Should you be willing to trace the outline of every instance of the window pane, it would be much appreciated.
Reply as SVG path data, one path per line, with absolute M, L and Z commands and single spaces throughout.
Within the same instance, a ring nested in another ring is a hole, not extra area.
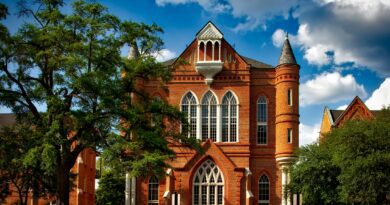
M 269 204 L 269 198 L 270 200 L 269 193 L 269 180 L 267 176 L 263 175 L 259 180 L 259 199 L 258 197 L 259 203 L 257 204 L 261 205 L 265 204 L 263 205 Z
M 216 141 L 216 129 L 217 131 L 216 124 L 216 113 L 217 109 L 216 100 L 215 96 L 210 91 L 205 94 L 205 95 L 202 100 L 202 140 L 205 140 L 209 138 L 213 140 L 214 141 Z
M 229 138 L 228 134 L 229 128 L 228 130 L 229 122 L 228 109 L 228 105 L 223 104 L 222 107 L 222 140 L 223 142 L 227 142 L 228 140 L 228 136 Z
M 217 200 L 218 204 L 218 205 L 222 205 L 223 197 L 223 186 L 218 186 L 218 191 L 217 189 L 218 193 L 218 202 Z
M 258 125 L 257 128 L 257 144 L 267 144 L 267 125 Z
M 288 128 L 287 131 L 287 142 L 290 143 L 292 142 L 292 136 L 293 138 L 292 133 L 292 128 Z
M 194 186 L 194 190 L 193 188 L 194 194 L 194 198 L 193 201 L 194 199 L 194 204 L 197 205 L 199 204 L 199 186 Z
M 207 186 L 202 186 L 201 189 L 202 193 L 201 191 L 201 199 L 202 205 L 207 205 Z
M 237 140 L 237 108 L 236 99 L 230 90 L 228 93 L 226 93 L 222 100 L 222 141 L 225 142 L 236 142 Z
M 149 178 L 148 193 L 148 204 L 158 204 L 158 191 L 159 185 L 157 177 L 153 176 Z
M 215 204 L 215 185 L 214 187 L 213 185 L 209 187 L 210 191 L 209 189 L 209 194 L 210 204 Z
M 194 177 L 193 194 L 193 203 L 197 205 L 202 204 L 200 205 L 206 204 L 204 205 L 214 204 L 212 205 L 218 204 L 222 204 L 223 200 L 223 192 L 224 184 L 221 171 L 215 164 L 212 160 L 206 160 L 198 169 Z M 203 180 L 197 180 L 201 178 Z
M 195 96 L 190 92 L 186 94 L 181 103 L 182 104 L 181 107 L 182 111 L 185 115 L 187 118 L 189 125 L 189 131 L 188 136 L 191 137 L 196 137 L 197 129 L 197 108 Z

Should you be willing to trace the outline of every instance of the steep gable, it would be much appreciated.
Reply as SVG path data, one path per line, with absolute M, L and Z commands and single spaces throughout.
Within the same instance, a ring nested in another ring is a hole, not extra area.
M 330 131 L 334 123 L 334 122 L 330 113 L 330 111 L 328 107 L 325 107 L 323 112 L 322 123 L 321 121 L 320 136 L 319 135 L 320 141 L 324 135 Z
M 354 99 L 344 111 L 335 121 L 334 126 L 338 127 L 339 126 L 343 124 L 347 121 L 353 119 L 370 119 L 374 118 L 373 114 L 372 113 L 366 106 L 358 96 L 357 95 Z

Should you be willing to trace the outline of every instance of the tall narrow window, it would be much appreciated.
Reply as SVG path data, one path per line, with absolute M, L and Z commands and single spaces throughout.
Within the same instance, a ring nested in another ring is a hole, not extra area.
M 211 91 L 208 91 L 204 96 L 202 100 L 202 140 L 210 139 L 214 141 L 216 141 L 216 132 L 217 128 L 216 124 L 217 116 L 217 103 L 216 98 Z
M 218 167 L 213 161 L 207 160 L 199 167 L 194 177 L 193 182 L 193 205 L 223 205 L 224 192 L 223 190 L 224 186 L 224 182 L 223 178 L 222 173 Z
M 222 100 L 222 141 L 225 142 L 236 142 L 237 140 L 237 118 L 238 108 L 237 101 L 234 95 L 230 91 L 225 94 L 225 95 Z
M 172 205 L 180 205 L 180 194 L 178 192 L 174 192 L 172 195 Z
M 267 144 L 268 139 L 267 138 L 267 101 L 266 97 L 262 96 L 258 98 L 257 105 L 257 144 Z
M 219 42 L 215 42 L 214 47 L 214 59 L 212 60 L 216 61 L 220 60 L 220 47 Z
M 205 61 L 212 61 L 213 50 L 213 46 L 211 41 L 208 41 L 206 44 L 206 57 Z
M 293 100 L 292 97 L 292 89 L 288 89 L 288 105 L 291 106 L 292 106 L 293 102 L 291 101 Z
M 148 205 L 158 205 L 158 192 L 159 184 L 158 180 L 156 176 L 151 176 L 149 180 L 148 189 Z
M 293 131 L 292 128 L 288 128 L 287 131 L 287 143 L 292 143 L 293 132 L 291 131 Z
M 259 180 L 259 190 L 258 195 L 259 193 L 258 200 L 258 205 L 269 205 L 270 203 L 270 198 L 269 189 L 270 191 L 269 184 L 269 180 L 267 176 L 266 175 L 262 175 Z
M 205 61 L 205 47 L 206 47 L 204 42 L 200 42 L 198 49 L 198 61 Z
M 188 120 L 189 126 L 189 130 L 190 128 L 188 135 L 190 137 L 196 137 L 197 129 L 197 102 L 194 95 L 190 92 L 188 92 L 184 97 L 182 100 L 181 107 L 183 113 L 184 113 Z

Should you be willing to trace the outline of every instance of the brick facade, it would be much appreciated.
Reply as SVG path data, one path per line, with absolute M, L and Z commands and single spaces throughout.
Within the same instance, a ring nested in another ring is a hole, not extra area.
M 227 205 L 248 204 L 258 204 L 259 197 L 259 180 L 262 175 L 266 175 L 269 180 L 269 204 L 282 204 L 282 168 L 290 164 L 294 156 L 293 152 L 299 145 L 299 65 L 294 62 L 284 62 L 275 67 L 239 55 L 229 43 L 223 38 L 222 34 L 210 21 L 197 35 L 196 39 L 187 47 L 179 57 L 189 63 L 179 64 L 177 59 L 166 62 L 167 67 L 174 69 L 171 82 L 163 85 L 155 81 L 143 81 L 141 86 L 145 91 L 155 96 L 159 96 L 168 103 L 176 106 L 180 109 L 182 98 L 189 92 L 193 92 L 199 105 L 206 92 L 211 91 L 215 96 L 219 107 L 225 94 L 230 90 L 235 96 L 238 103 L 238 131 L 237 142 L 220 142 L 221 136 L 215 141 L 209 139 L 201 143 L 206 153 L 202 155 L 179 145 L 170 145 L 177 155 L 176 159 L 169 162 L 173 170 L 169 177 L 159 180 L 158 204 L 175 204 L 172 200 L 173 193 L 180 193 L 180 204 L 188 205 L 193 204 L 194 188 L 194 176 L 199 167 L 207 160 L 212 160 L 222 173 L 224 181 L 223 192 L 223 204 Z M 257 100 L 264 95 L 267 99 L 267 144 L 257 144 Z M 148 178 L 137 178 L 136 205 L 148 205 Z M 220 61 L 223 69 L 213 76 L 211 80 L 206 80 L 209 71 L 200 71 L 200 65 L 207 64 L 217 65 Z M 287 143 L 288 128 L 292 129 L 292 143 Z M 288 104 L 288 89 L 292 90 L 292 105 Z M 214 56 L 211 51 L 212 47 L 209 41 L 214 42 Z M 290 46 L 288 51 L 287 55 L 293 55 Z M 201 132 L 198 132 L 197 138 L 202 139 Z M 203 39 L 207 35 L 212 40 Z M 285 55 L 283 50 L 281 58 Z M 216 132 L 221 135 L 221 130 Z M 291 202 L 283 202 L 287 205 Z M 206 43 L 206 48 L 202 47 Z M 198 115 L 198 120 L 202 119 Z

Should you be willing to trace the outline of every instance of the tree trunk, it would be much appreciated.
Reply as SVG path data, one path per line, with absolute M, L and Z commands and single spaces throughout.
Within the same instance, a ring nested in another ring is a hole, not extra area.
M 69 173 L 70 171 L 66 166 L 62 165 L 58 167 L 57 172 L 57 194 L 57 199 L 56 204 L 59 205 L 69 205 L 69 192 L 70 188 Z

